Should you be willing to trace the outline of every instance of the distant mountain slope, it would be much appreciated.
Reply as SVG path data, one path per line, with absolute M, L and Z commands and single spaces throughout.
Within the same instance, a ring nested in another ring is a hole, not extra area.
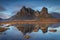
M 60 13 L 54 12 L 52 12 L 51 15 L 56 18 L 59 19 L 60 19 Z

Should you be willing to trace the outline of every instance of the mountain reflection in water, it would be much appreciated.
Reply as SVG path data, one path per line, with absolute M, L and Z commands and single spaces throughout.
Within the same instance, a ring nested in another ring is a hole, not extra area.
M 40 28 L 36 27 L 34 25 L 31 25 L 31 26 L 26 26 L 24 25 L 24 26 L 17 26 L 16 28 L 15 26 L 11 26 L 9 27 L 10 29 L 9 29 L 3 32 L 2 34 L 0 34 L 0 40 L 60 40 L 60 26 L 57 25 L 57 27 L 54 28 L 53 25 L 55 25 L 54 23 L 51 27 L 50 26 L 49 27 L 40 27 Z M 26 39 L 24 38 L 25 35 L 29 35 L 30 37 L 29 39 Z M 54 32 L 51 32 L 52 29 L 57 30 L 57 31 Z M 4 34 L 6 34 L 4 35 Z M 24 27 L 25 26 L 25 27 Z M 50 30 L 50 31 L 49 30 Z

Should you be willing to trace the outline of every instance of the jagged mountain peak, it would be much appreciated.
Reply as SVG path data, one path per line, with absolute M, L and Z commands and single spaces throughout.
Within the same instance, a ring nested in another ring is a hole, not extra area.
M 41 8 L 44 9 L 48 9 L 45 7 Z
M 28 8 L 24 6 L 23 6 L 19 12 L 17 12 L 17 14 L 10 18 L 15 19 L 29 19 L 42 18 L 49 18 L 50 17 L 51 19 L 52 15 L 48 14 L 48 9 L 45 7 L 43 7 L 41 13 L 40 11 L 36 11 L 28 7 Z
M 48 14 L 48 9 L 45 7 L 43 7 L 41 11 L 41 14 Z
M 32 19 L 34 16 L 34 10 L 28 7 L 28 8 L 24 6 L 23 6 L 19 12 L 17 12 L 17 14 L 10 18 L 15 19 Z
M 53 16 L 49 14 L 48 13 L 48 9 L 45 7 L 43 7 L 40 13 L 39 18 L 53 18 Z

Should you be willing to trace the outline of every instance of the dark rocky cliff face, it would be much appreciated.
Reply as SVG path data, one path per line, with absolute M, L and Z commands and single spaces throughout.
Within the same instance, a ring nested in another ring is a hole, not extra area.
M 48 9 L 44 7 L 43 7 L 41 12 L 40 13 L 39 18 L 53 18 L 53 16 L 49 14 L 48 13 Z
M 16 12 L 18 13 L 10 18 L 10 19 L 15 20 L 16 19 L 20 19 L 18 20 L 23 19 L 34 19 L 35 14 L 34 16 L 34 10 L 30 8 L 26 8 L 24 5 L 19 12 Z
M 34 10 L 30 8 L 26 8 L 24 5 L 19 12 L 16 12 L 18 13 L 10 18 L 12 20 L 30 20 L 38 18 L 38 19 L 41 18 L 53 18 L 52 15 L 48 14 L 48 9 L 44 7 L 43 7 L 41 12 L 39 11 L 34 11 Z

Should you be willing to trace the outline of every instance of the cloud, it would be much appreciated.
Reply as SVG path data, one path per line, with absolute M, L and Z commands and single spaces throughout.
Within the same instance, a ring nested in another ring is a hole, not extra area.
M 2 13 L 0 13 L 0 18 L 5 19 L 11 18 L 10 17 L 10 16 L 6 14 Z
M 0 6 L 0 12 L 3 11 L 7 10 L 2 6 Z
M 48 9 L 49 13 L 53 12 L 57 12 L 60 13 L 60 6 L 54 6 L 56 7 L 52 6 L 50 7 L 48 7 Z

